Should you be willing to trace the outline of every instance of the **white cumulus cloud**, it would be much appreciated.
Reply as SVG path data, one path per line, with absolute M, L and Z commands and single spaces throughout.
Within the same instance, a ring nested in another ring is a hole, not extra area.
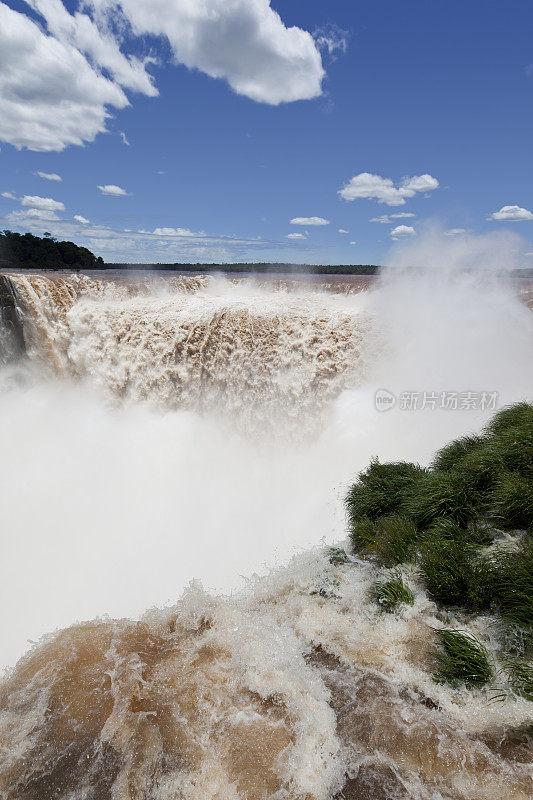
M 324 74 L 320 52 L 311 34 L 297 27 L 286 27 L 278 13 L 271 7 L 270 0 L 182 0 L 88 0 L 88 4 L 101 13 L 115 12 L 119 8 L 137 36 L 148 34 L 165 37 L 171 46 L 175 60 L 191 69 L 198 69 L 211 77 L 225 80 L 236 93 L 260 102 L 276 105 L 283 102 L 314 98 L 321 94 Z
M 89 220 L 81 215 L 74 215 L 74 220 L 84 225 L 86 225 L 90 224 L 90 220 Z
M 517 205 L 507 205 L 509 206 L 504 206 L 498 211 L 493 213 L 489 218 L 490 219 L 500 221 L 520 221 L 533 220 L 533 213 L 530 211 Z
M 330 224 L 329 220 L 320 217 L 315 216 L 311 217 L 296 217 L 290 220 L 290 224 L 294 225 L 309 226 L 324 226 Z
M 433 191 L 440 186 L 438 180 L 427 174 L 405 178 L 396 186 L 392 180 L 378 175 L 364 172 L 352 177 L 348 183 L 339 190 L 339 194 L 345 201 L 352 201 L 356 199 L 373 199 L 390 206 L 404 205 L 407 198 L 413 198 L 416 193 Z
M 303 233 L 297 232 L 293 232 L 295 233 L 289 233 L 286 238 L 288 238 L 292 240 L 303 240 L 307 239 L 307 235 Z
M 414 227 L 405 225 L 402 224 L 393 229 L 390 234 L 392 238 L 397 239 L 414 235 L 415 231 Z
M 62 182 L 62 177 L 55 173 L 46 173 L 38 170 L 35 174 L 43 179 L 51 181 L 60 182 Z
M 92 67 L 82 53 L 71 45 L 46 34 L 30 18 L 0 3 L 0 139 L 17 147 L 40 151 L 59 151 L 70 145 L 79 145 L 93 140 L 98 133 L 104 131 L 109 114 L 107 107 L 123 108 L 128 105 L 128 100 L 120 87 Z
M 85 13 L 77 12 L 71 15 L 60 0 L 25 0 L 29 5 L 45 19 L 49 32 L 59 41 L 75 48 L 87 55 L 96 66 L 109 72 L 115 82 L 124 87 L 153 97 L 159 93 L 153 84 L 153 78 L 146 72 L 146 67 L 153 59 L 142 61 L 135 57 L 125 55 L 121 52 L 120 44 L 111 32 L 110 26 L 103 20 L 93 20 Z
M 2 197 L 6 198 L 7 199 L 15 200 L 18 198 L 13 193 L 9 191 L 4 191 L 6 192 L 2 192 Z
M 152 97 L 159 94 L 148 68 L 157 60 L 152 57 L 141 58 L 122 52 L 134 36 L 154 35 L 170 45 L 174 62 L 226 81 L 235 92 L 259 102 L 275 105 L 320 96 L 325 73 L 319 47 L 309 32 L 295 26 L 287 27 L 267 0 L 80 0 L 78 11 L 71 14 L 62 0 L 26 0 L 42 21 L 41 25 L 0 1 L 0 139 L 17 147 L 40 151 L 60 151 L 67 147 L 93 141 L 98 133 L 104 132 L 112 108 L 121 109 L 130 104 L 125 89 Z M 343 48 L 342 39 L 324 38 L 321 44 L 334 52 Z
M 349 231 L 341 228 L 341 229 L 338 230 L 338 233 L 343 234 L 349 234 Z
M 106 185 L 96 185 L 102 194 L 112 196 L 127 196 L 128 192 L 121 187 L 113 184 Z
M 25 195 L 21 201 L 22 206 L 47 211 L 65 211 L 65 206 L 62 202 L 54 200 L 55 199 L 36 196 Z

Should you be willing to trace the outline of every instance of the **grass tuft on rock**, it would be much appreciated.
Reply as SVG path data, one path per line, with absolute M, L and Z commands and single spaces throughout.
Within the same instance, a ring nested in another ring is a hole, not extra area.
M 468 527 L 462 527 L 455 521 L 446 517 L 442 517 L 435 520 L 431 525 L 424 533 L 420 535 L 420 540 L 444 539 L 452 541 L 461 542 L 465 544 L 486 546 L 492 543 L 494 539 L 494 531 L 489 525 L 483 522 L 475 521 L 471 522 Z
M 376 521 L 365 519 L 354 523 L 350 536 L 354 550 L 359 553 L 374 556 L 385 566 L 394 566 L 414 559 L 418 532 L 412 521 L 405 517 L 393 515 L 381 518 Z
M 425 472 L 422 468 L 415 464 L 404 462 L 382 464 L 377 460 L 372 460 L 370 466 L 358 475 L 358 482 L 353 485 L 348 492 L 345 502 L 351 527 L 363 519 L 373 520 L 396 513 L 402 504 L 405 490 L 416 483 Z
M 531 633 L 533 625 L 533 541 L 530 536 L 525 536 L 522 545 L 510 552 L 503 551 L 496 556 L 492 563 L 491 590 L 500 615 L 504 621 L 527 632 Z
M 458 468 L 465 458 L 465 457 L 477 452 L 483 443 L 483 438 L 478 435 L 465 436 L 453 441 L 441 449 L 437 454 L 432 464 L 432 469 L 439 471 L 447 471 Z
M 504 665 L 508 678 L 509 685 L 514 693 L 530 701 L 533 701 L 533 667 L 532 663 L 518 657 L 509 657 L 505 659 Z
M 403 507 L 404 513 L 412 519 L 419 528 L 426 528 L 439 519 L 448 519 L 463 527 L 476 518 L 478 514 L 477 504 L 478 499 L 471 483 L 465 475 L 458 471 L 436 471 L 423 475 L 417 483 L 406 492 Z
M 468 568 L 464 545 L 445 539 L 429 540 L 425 547 L 420 563 L 421 574 L 426 589 L 430 597 L 434 600 L 445 605 L 458 605 L 467 599 L 468 591 Z
M 410 588 L 404 584 L 402 575 L 399 570 L 395 570 L 387 580 L 378 582 L 374 584 L 371 590 L 371 595 L 385 611 L 390 613 L 394 611 L 403 603 L 410 605 L 414 605 L 414 595 Z
M 339 566 L 348 562 L 349 558 L 347 554 L 344 549 L 337 547 L 332 546 L 328 548 L 327 553 L 329 562 L 334 566 Z
M 499 436 L 504 432 L 512 428 L 522 428 L 533 424 L 533 404 L 524 401 L 501 409 L 492 419 L 485 429 L 486 434 Z
M 491 508 L 493 516 L 498 525 L 507 530 L 520 529 L 533 530 L 533 480 L 529 480 L 516 472 L 502 472 L 491 494 Z
M 351 542 L 354 551 L 392 569 L 406 562 L 415 563 L 429 595 L 440 607 L 460 609 L 472 613 L 487 612 L 499 618 L 501 657 L 524 659 L 533 651 L 533 404 L 520 403 L 499 411 L 480 434 L 461 437 L 440 450 L 429 470 L 405 461 L 389 464 L 372 461 L 349 491 L 346 500 Z M 471 638 L 458 638 L 457 632 L 443 632 L 441 636 L 441 674 L 470 685 L 481 685 L 489 679 L 490 671 L 485 650 Z M 401 590 L 393 576 L 384 585 L 390 584 L 392 609 L 395 594 Z M 469 658 L 479 661 L 476 677 L 468 674 Z M 522 660 L 516 670 L 516 681 L 523 680 L 528 691 Z M 464 656 L 464 675 L 458 677 L 453 670 Z M 512 532 L 506 539 L 502 539 L 501 530 Z
M 480 687 L 486 685 L 492 678 L 492 670 L 487 649 L 472 635 L 461 631 L 442 629 L 435 631 L 438 639 L 439 647 L 435 654 L 436 671 L 434 677 L 437 682 L 450 684 L 454 686 L 463 685 L 470 687 Z

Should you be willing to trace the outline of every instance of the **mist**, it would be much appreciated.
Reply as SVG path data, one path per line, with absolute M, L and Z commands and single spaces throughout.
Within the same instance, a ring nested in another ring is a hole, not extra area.
M 122 393 L 118 402 L 105 378 L 110 363 L 125 354 L 109 353 L 101 339 L 88 343 L 90 322 L 105 304 L 107 332 L 115 313 L 130 313 L 132 301 L 122 298 L 79 300 L 61 323 L 76 373 L 54 372 L 41 354 L 22 366 L 3 367 L 0 377 L 0 413 L 3 421 L 0 478 L 4 530 L 8 533 L 0 573 L 4 666 L 12 665 L 34 639 L 71 623 L 103 615 L 136 617 L 147 608 L 174 602 L 191 580 L 199 580 L 209 590 L 228 593 L 241 590 L 254 572 L 264 573 L 301 551 L 346 537 L 342 499 L 347 485 L 372 457 L 429 462 L 435 450 L 452 437 L 479 429 L 495 409 L 403 410 L 400 399 L 403 393 L 446 392 L 498 393 L 497 406 L 532 397 L 531 352 L 533 321 L 505 267 L 514 264 L 517 240 L 512 237 L 462 237 L 460 242 L 433 232 L 414 244 L 403 243 L 391 253 L 391 266 L 370 292 L 337 297 L 310 287 L 290 299 L 314 319 L 316 305 L 334 335 L 340 312 L 364 321 L 360 356 L 348 383 L 321 408 L 320 425 L 312 437 L 266 437 L 233 425 L 211 408 L 179 408 Z M 234 303 L 236 296 L 252 318 L 277 300 L 274 289 L 248 282 L 243 290 L 219 279 L 179 302 L 182 309 L 201 301 Z M 396 397 L 396 407 L 386 412 L 375 410 L 375 391 L 386 390 Z M 153 310 L 169 298 L 158 290 L 146 298 Z M 317 359 L 317 352 L 305 344 L 305 359 Z M 131 358 L 144 358 L 140 343 Z M 307 323 L 301 327 L 300 337 L 310 335 Z M 337 360 L 342 342 L 330 351 Z M 248 381 L 255 381 L 250 361 Z

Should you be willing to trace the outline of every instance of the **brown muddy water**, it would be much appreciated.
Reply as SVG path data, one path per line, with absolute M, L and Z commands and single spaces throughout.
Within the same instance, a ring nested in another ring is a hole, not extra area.
M 0 577 L 6 672 L 0 686 L 0 797 L 4 800 L 392 800 L 525 800 L 532 796 L 531 704 L 522 698 L 496 702 L 497 682 L 477 691 L 440 685 L 432 680 L 434 631 L 443 621 L 412 568 L 405 572 L 416 601 L 396 614 L 384 614 L 370 598 L 370 587 L 383 571 L 356 558 L 338 567 L 330 564 L 324 546 L 346 536 L 342 500 L 347 485 L 371 457 L 428 461 L 435 449 L 453 437 L 479 428 L 489 416 L 484 410 L 378 412 L 374 405 L 375 390 L 497 390 L 500 404 L 531 396 L 531 288 L 497 278 L 476 282 L 462 276 L 398 281 L 339 281 L 233 280 L 195 276 L 165 278 L 11 275 L 24 328 L 27 357 L 0 368 L 0 405 L 3 433 L 0 485 L 5 535 Z M 488 645 L 495 642 L 494 619 L 449 615 L 447 625 L 472 632 Z

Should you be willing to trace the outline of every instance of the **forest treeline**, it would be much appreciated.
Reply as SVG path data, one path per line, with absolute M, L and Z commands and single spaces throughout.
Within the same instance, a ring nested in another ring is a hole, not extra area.
M 51 270 L 104 268 L 103 259 L 94 255 L 88 248 L 81 247 L 70 241 L 58 241 L 49 234 L 39 237 L 29 233 L 22 234 L 5 230 L 0 233 L 0 266 L 5 268 L 37 270 Z
M 216 263 L 104 263 L 103 259 L 94 255 L 88 248 L 81 247 L 70 241 L 59 241 L 49 234 L 39 237 L 29 233 L 23 234 L 5 230 L 0 235 L 0 269 L 58 270 L 73 269 L 107 269 L 120 270 L 127 269 L 188 272 L 211 272 L 246 273 L 250 272 L 284 274 L 359 275 L 375 275 L 380 268 L 375 265 L 319 265 L 262 262 Z
M 202 272 L 219 271 L 231 273 L 262 273 L 291 274 L 350 275 L 375 275 L 381 267 L 374 265 L 323 265 L 301 264 L 274 262 L 207 263 L 155 263 L 151 264 L 141 263 L 107 263 L 105 268 L 120 269 L 153 269 L 159 271 L 165 271 L 169 270 L 187 272 Z

